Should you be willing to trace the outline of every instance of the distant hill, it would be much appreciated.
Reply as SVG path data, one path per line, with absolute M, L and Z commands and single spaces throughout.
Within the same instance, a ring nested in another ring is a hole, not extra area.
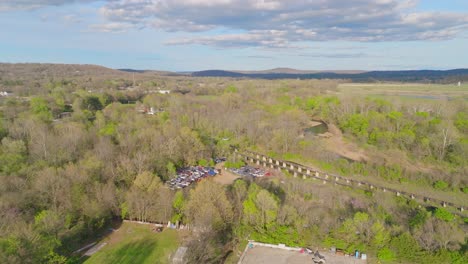
M 84 64 L 86 65 L 72 64 L 52 64 L 30 63 L 17 63 L 13 64 L 9 63 L 0 63 L 0 77 L 6 79 L 14 79 L 18 80 L 25 79 L 38 79 L 51 78 L 80 77 L 100 75 L 112 76 L 117 75 L 123 75 L 120 71 L 96 65 L 92 65 Z
M 170 76 L 180 76 L 185 74 L 166 71 L 150 70 L 146 70 L 128 69 L 119 69 L 117 70 L 122 72 L 129 73 L 135 73 L 148 74 L 152 74 Z
M 468 81 L 468 69 L 440 70 L 421 70 L 399 71 L 371 71 L 367 72 L 355 71 L 342 71 L 316 72 L 300 73 L 302 72 L 291 69 L 285 69 L 285 72 L 281 72 L 282 68 L 265 71 L 253 72 L 225 71 L 221 70 L 212 70 L 193 72 L 191 76 L 198 77 L 220 77 L 243 78 L 276 79 L 345 79 L 357 82 L 388 81 L 417 82 L 452 82 L 457 80 L 464 81 Z
M 143 73 L 148 72 L 147 70 L 143 70 L 129 69 L 117 69 L 117 70 L 125 72 L 134 73 Z
M 308 70 L 300 70 L 289 68 L 276 68 L 272 69 L 259 71 L 231 71 L 234 72 L 246 74 L 313 74 L 326 72 L 331 73 L 336 73 L 340 74 L 342 73 L 349 74 L 362 73 L 366 71 L 352 70 L 338 70 L 336 71 L 332 70 L 328 71 Z
M 125 77 L 130 78 L 133 74 L 150 78 L 157 75 L 162 76 L 177 76 L 210 77 L 249 78 L 260 79 L 343 79 L 355 82 L 375 82 L 379 81 L 402 82 L 426 82 L 445 83 L 468 82 L 468 69 L 438 70 L 384 71 L 359 71 L 355 70 L 341 71 L 325 71 L 299 70 L 288 68 L 278 68 L 260 71 L 235 71 L 213 70 L 190 72 L 174 72 L 151 70 L 119 69 L 112 69 L 97 65 L 63 64 L 18 63 L 14 64 L 8 63 L 0 63 L 0 80 L 36 80 L 48 78 L 63 78 L 76 77 L 87 78 L 91 76 L 96 76 L 101 79 L 119 77 Z

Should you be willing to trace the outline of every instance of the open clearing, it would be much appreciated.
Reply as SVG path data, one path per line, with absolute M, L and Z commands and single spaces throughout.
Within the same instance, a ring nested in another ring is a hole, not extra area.
M 313 256 L 295 251 L 290 251 L 282 249 L 278 249 L 260 246 L 255 246 L 254 248 L 248 249 L 241 264 L 293 264 L 314 263 L 312 259 Z M 356 259 L 352 257 L 338 256 L 325 252 L 320 252 L 321 255 L 325 256 L 327 264 L 365 264 L 367 260 Z
M 176 230 L 166 229 L 161 233 L 156 233 L 151 230 L 152 225 L 144 225 L 124 222 L 120 228 L 104 239 L 97 245 L 108 243 L 83 263 L 90 264 L 112 264 L 116 263 L 123 264 L 127 263 L 131 264 L 142 263 L 169 263 L 171 254 L 175 252 L 179 245 L 179 236 Z
M 346 141 L 343 136 L 341 131 L 333 124 L 328 124 L 329 133 L 330 137 L 323 138 L 320 140 L 324 141 L 324 145 L 326 149 L 343 157 L 356 161 L 365 161 L 369 159 L 365 154 L 365 150 L 361 149 L 357 144 L 350 142 Z
M 229 185 L 233 183 L 236 179 L 240 178 L 240 176 L 233 173 L 228 170 L 225 170 L 224 163 L 224 162 L 216 165 L 216 169 L 217 169 L 221 172 L 213 178 L 214 181 L 224 185 Z

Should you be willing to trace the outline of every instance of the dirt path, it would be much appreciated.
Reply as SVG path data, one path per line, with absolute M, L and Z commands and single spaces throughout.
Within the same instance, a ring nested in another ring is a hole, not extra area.
M 344 140 L 342 133 L 336 126 L 332 124 L 328 124 L 329 133 L 322 134 L 322 140 L 325 144 L 324 145 L 328 150 L 346 158 L 357 161 L 365 161 L 369 159 L 365 154 L 365 151 L 352 142 L 348 142 Z
M 241 177 L 227 170 L 225 170 L 224 163 L 224 162 L 216 165 L 215 168 L 219 170 L 221 173 L 217 175 L 213 178 L 214 181 L 224 185 L 230 185 L 237 179 Z
M 342 132 L 333 123 L 328 125 L 329 132 L 322 134 L 321 139 L 324 143 L 324 145 L 328 151 L 332 152 L 349 159 L 356 161 L 385 161 L 386 164 L 398 164 L 403 167 L 412 172 L 416 172 L 433 173 L 436 168 L 428 164 L 424 164 L 420 162 L 413 162 L 408 159 L 404 153 L 372 153 L 372 159 L 365 154 L 367 150 L 362 149 L 355 143 L 347 141 L 343 136 Z

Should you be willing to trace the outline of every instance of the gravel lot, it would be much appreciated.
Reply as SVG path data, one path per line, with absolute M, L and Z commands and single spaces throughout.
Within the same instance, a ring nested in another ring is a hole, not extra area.
M 291 251 L 280 249 L 269 248 L 269 247 L 256 246 L 253 248 L 248 250 L 241 264 L 300 264 L 309 263 L 313 264 L 312 255 L 301 253 L 295 251 Z M 356 259 L 349 257 L 339 256 L 333 255 L 327 252 L 320 252 L 320 254 L 325 256 L 326 260 L 326 264 L 367 264 L 366 260 Z

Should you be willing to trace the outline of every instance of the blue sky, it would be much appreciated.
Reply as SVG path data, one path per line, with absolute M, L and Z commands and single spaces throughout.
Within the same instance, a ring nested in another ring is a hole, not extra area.
M 31 62 L 97 64 L 113 68 L 127 68 L 184 71 L 212 69 L 241 70 L 257 70 L 281 67 L 316 70 L 387 70 L 468 68 L 468 1 L 464 0 L 290 0 L 84 0 L 0 0 L 0 62 Z

